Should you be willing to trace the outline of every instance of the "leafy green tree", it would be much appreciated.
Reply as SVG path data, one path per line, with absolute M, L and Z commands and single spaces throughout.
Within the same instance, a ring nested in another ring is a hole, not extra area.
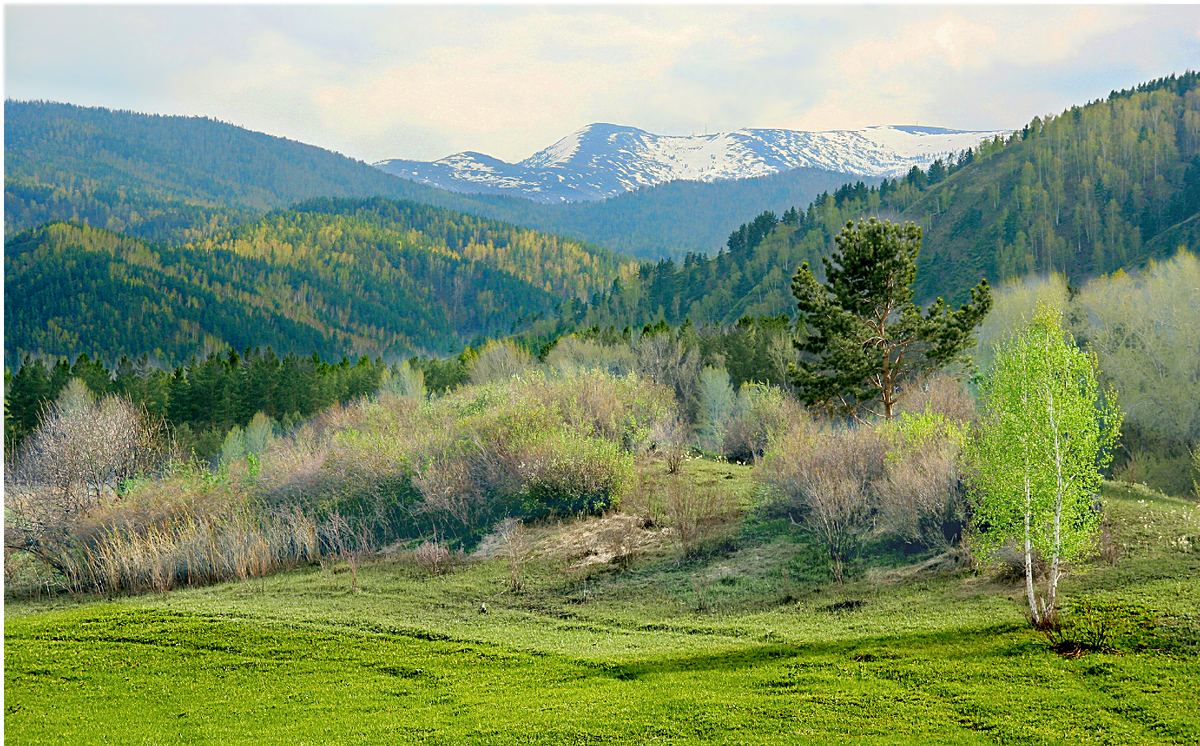
M 1101 483 L 1101 471 L 1108 465 L 1123 416 L 1111 391 L 1101 398 L 1096 378 L 1097 360 L 1094 353 L 1081 351 L 1061 325 L 1061 311 L 1041 305 L 1031 323 L 1001 344 L 983 384 L 989 415 L 970 448 L 975 469 L 976 521 L 985 551 L 991 551 L 1014 539 L 1022 542 L 1027 594 L 1033 624 L 1042 627 L 1055 625 L 1058 584 L 1062 563 L 1079 555 L 1090 546 L 1099 516 L 1093 505 Z M 1034 589 L 1033 554 L 1035 549 L 1051 561 L 1045 593 L 1039 599 Z
M 992 299 L 985 279 L 971 290 L 972 302 L 953 312 L 940 297 L 924 315 L 912 300 L 917 258 L 921 244 L 921 228 L 909 222 L 902 226 L 872 218 L 862 223 L 848 222 L 836 239 L 839 249 L 830 257 L 822 257 L 827 281 L 819 283 L 806 262 L 796 273 L 791 286 L 800 311 L 798 326 L 807 330 L 807 338 L 795 345 L 806 355 L 790 370 L 800 398 L 810 405 L 837 406 L 852 414 L 866 405 L 867 411 L 890 420 L 903 387 L 920 380 L 964 355 L 974 344 L 973 331 L 991 308 Z M 870 402 L 878 402 L 878 409 L 869 408 Z

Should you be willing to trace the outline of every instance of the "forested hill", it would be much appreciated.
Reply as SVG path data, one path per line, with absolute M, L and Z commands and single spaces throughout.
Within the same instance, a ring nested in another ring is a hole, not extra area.
M 163 245 L 79 224 L 53 223 L 15 235 L 5 245 L 5 351 L 15 361 L 25 352 L 73 356 L 82 352 L 109 360 L 149 352 L 164 362 L 179 361 L 208 350 L 270 345 L 274 350 L 336 358 L 344 354 L 398 357 L 418 353 L 455 353 L 477 337 L 513 334 L 548 320 L 563 298 L 580 297 L 611 283 L 623 267 L 614 255 L 552 236 L 412 203 L 388 200 L 315 200 L 182 246 Z
M 45 185 L 70 185 L 135 194 L 159 200 L 177 199 L 194 203 L 264 210 L 286 206 L 313 196 L 421 196 L 429 190 L 386 175 L 366 164 L 314 146 L 255 132 L 204 117 L 163 116 L 46 102 L 5 101 L 5 178 Z
M 51 220 L 74 220 L 157 240 L 185 242 L 212 229 L 254 218 L 264 210 L 283 207 L 316 196 L 386 196 L 427 201 L 433 190 L 384 174 L 368 165 L 320 148 L 263 134 L 203 117 L 161 116 L 46 102 L 5 101 L 5 235 Z
M 1175 228 L 1200 212 L 1200 75 L 1189 73 L 1112 94 L 1107 100 L 1072 108 L 1059 115 L 1035 119 L 1006 147 L 990 149 L 976 166 L 926 191 L 901 217 L 923 223 L 926 239 L 919 290 L 925 296 L 937 295 L 942 287 L 961 289 L 986 275 L 991 281 L 1035 272 L 1060 271 L 1079 283 L 1083 278 L 1143 265 L 1148 258 L 1168 256 L 1182 243 L 1189 246 L 1195 232 Z
M 265 210 L 285 207 L 312 197 L 385 197 L 406 199 L 560 234 L 646 258 L 717 250 L 730 230 L 754 212 L 806 203 L 823 190 L 833 190 L 854 176 L 804 168 L 768 177 L 714 183 L 674 182 L 601 202 L 546 205 L 512 197 L 455 194 L 405 180 L 333 152 L 201 117 L 161 116 L 45 102 L 21 102 L 5 101 L 5 235 L 55 220 L 76 221 L 161 242 L 185 243 L 255 218 Z
M 834 238 L 847 221 L 875 216 L 896 221 L 912 220 L 923 226 L 924 242 L 918 265 L 917 300 L 925 304 L 940 295 L 955 304 L 969 300 L 969 289 L 984 278 L 994 285 L 1013 276 L 1053 270 L 1065 273 L 1077 286 L 1088 277 L 1143 265 L 1148 259 L 1169 256 L 1182 245 L 1196 250 L 1200 233 L 1200 76 L 1189 73 L 1156 81 L 1044 119 L 1038 118 L 1008 139 L 988 142 L 955 158 L 876 186 L 848 185 L 819 197 L 805 209 L 762 213 L 729 236 L 727 251 L 711 259 L 691 255 L 680 264 L 666 261 L 642 267 L 639 274 L 595 299 L 584 323 L 622 327 L 655 321 L 731 322 L 745 315 L 772 315 L 795 310 L 789 280 L 800 263 L 809 262 L 820 275 L 820 257 L 836 249 Z

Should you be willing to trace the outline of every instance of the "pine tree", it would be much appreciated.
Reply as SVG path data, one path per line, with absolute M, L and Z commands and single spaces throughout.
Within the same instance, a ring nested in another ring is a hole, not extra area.
M 875 401 L 880 407 L 866 411 L 891 420 L 898 397 L 906 385 L 924 378 L 962 356 L 974 343 L 973 332 L 991 307 L 991 294 L 985 280 L 971 290 L 972 302 L 952 312 L 940 297 L 924 315 L 912 301 L 917 258 L 921 243 L 921 229 L 910 222 L 902 226 L 872 218 L 857 225 L 849 221 L 836 239 L 839 249 L 830 257 L 822 257 L 827 281 L 820 285 L 806 262 L 796 273 L 791 286 L 800 311 L 799 325 L 808 335 L 795 345 L 805 356 L 790 370 L 799 396 L 809 404 L 840 409 L 855 416 L 863 406 Z

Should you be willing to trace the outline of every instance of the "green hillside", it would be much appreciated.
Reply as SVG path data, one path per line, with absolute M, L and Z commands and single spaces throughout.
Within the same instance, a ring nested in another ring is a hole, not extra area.
M 407 181 L 333 152 L 206 118 L 150 115 L 46 102 L 5 101 L 5 235 L 55 220 L 76 221 L 161 242 L 183 243 L 254 218 L 264 210 L 285 207 L 312 197 L 383 197 L 402 198 L 568 236 L 648 259 L 716 250 L 748 213 L 808 202 L 822 190 L 836 189 L 852 176 L 804 168 L 763 178 L 712 183 L 674 182 L 598 202 L 547 205 L 505 196 L 456 194 Z
M 1012 142 L 984 147 L 976 164 L 925 191 L 901 216 L 922 223 L 926 239 L 918 293 L 927 297 L 942 293 L 958 294 L 984 276 L 993 281 L 1033 273 L 1062 272 L 1077 283 L 1083 278 L 1141 265 L 1148 259 L 1169 256 L 1181 245 L 1194 246 L 1194 230 L 1179 226 L 1200 211 L 1200 75 L 1189 73 L 1112 94 L 1107 100 L 1069 109 L 1058 116 L 1034 119 Z
M 418 352 L 455 352 L 475 337 L 512 333 L 553 309 L 562 295 L 585 294 L 612 281 L 620 264 L 615 257 L 558 238 L 411 203 L 321 200 L 265 217 L 184 246 L 157 245 L 107 230 L 56 222 L 12 237 L 5 244 L 5 350 L 15 360 L 23 353 L 135 357 L 147 351 L 168 362 L 213 349 L 267 345 L 282 353 L 406 356 Z
M 1200 76 L 1190 73 L 1156 81 L 1047 119 L 1038 119 L 1006 141 L 989 141 L 947 163 L 937 162 L 926 172 L 914 169 L 904 178 L 875 185 L 847 185 L 817 198 L 804 211 L 764 212 L 729 236 L 728 251 L 712 258 L 686 257 L 683 263 L 666 262 L 642 266 L 640 273 L 593 302 L 584 324 L 626 326 L 662 319 L 672 323 L 732 322 L 744 315 L 773 315 L 794 310 L 789 280 L 799 265 L 807 261 L 820 272 L 819 257 L 836 249 L 834 237 L 846 222 L 875 216 L 896 221 L 912 220 L 924 228 L 924 242 L 918 265 L 917 300 L 926 303 L 941 295 L 954 304 L 969 300 L 969 289 L 984 278 L 994 285 L 1017 275 L 1061 271 L 1077 285 L 1085 279 L 1172 255 L 1181 245 L 1195 249 L 1200 232 Z

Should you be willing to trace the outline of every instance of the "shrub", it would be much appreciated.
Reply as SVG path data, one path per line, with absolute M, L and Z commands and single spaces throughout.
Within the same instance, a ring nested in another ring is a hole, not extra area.
M 763 467 L 758 477 L 787 509 L 800 513 L 803 517 L 803 526 L 822 542 L 828 551 L 834 576 L 840 584 L 844 578 L 845 565 L 871 531 L 871 486 L 883 476 L 886 441 L 877 431 L 867 427 L 856 428 L 815 432 L 806 428 L 798 428 L 773 443 L 765 457 Z
M 441 574 L 448 569 L 451 557 L 449 549 L 435 539 L 433 542 L 425 541 L 414 552 L 414 558 L 418 565 L 431 575 Z
M 685 558 L 694 556 L 716 528 L 724 524 L 739 511 L 737 498 L 718 484 L 696 485 L 677 475 L 667 482 L 664 512 L 668 525 L 675 529 Z
M 637 344 L 637 371 L 640 377 L 668 387 L 673 390 L 681 413 L 688 421 L 695 421 L 698 406 L 699 382 L 702 365 L 700 350 L 696 347 L 687 347 L 675 337 L 675 332 L 660 332 L 641 337 Z
M 553 370 L 565 377 L 572 377 L 586 372 L 599 371 L 617 377 L 625 376 L 636 371 L 637 357 L 633 350 L 625 345 L 617 346 L 605 345 L 571 336 L 560 340 L 546 357 L 545 362 Z
M 974 401 L 961 382 L 952 376 L 944 374 L 938 374 L 904 391 L 897 404 L 897 412 L 901 414 L 918 415 L 927 413 L 943 416 L 953 423 L 961 424 L 978 422 L 979 417 Z
M 535 377 L 530 383 L 527 394 L 557 412 L 562 424 L 589 435 L 612 441 L 628 452 L 648 448 L 652 427 L 674 412 L 674 403 L 670 389 L 635 375 L 616 377 L 600 372 L 590 372 L 570 378 L 552 379 Z
M 569 428 L 564 428 L 530 448 L 522 471 L 525 485 L 523 493 L 525 513 L 533 517 L 579 514 L 597 515 L 617 506 L 632 477 L 633 459 L 613 442 L 584 436 Z
M 1091 598 L 1072 599 L 1059 626 L 1048 630 L 1057 651 L 1070 655 L 1088 651 L 1114 652 L 1123 649 L 1133 650 L 1142 649 L 1152 643 L 1156 622 L 1156 612 L 1144 604 Z
M 731 460 L 743 463 L 750 463 L 762 458 L 769 441 L 780 436 L 789 429 L 809 420 L 809 415 L 796 399 L 778 387 L 754 383 L 746 383 L 739 389 L 734 413 L 725 431 L 723 450 L 724 455 Z
M 877 532 L 898 536 L 908 542 L 917 542 L 934 549 L 945 550 L 957 543 L 967 522 L 967 508 L 964 489 L 957 470 L 958 447 L 944 441 L 925 445 L 915 450 L 898 452 L 886 461 L 886 475 L 875 486 L 878 504 Z
M 408 361 L 402 361 L 397 367 L 386 372 L 381 383 L 380 392 L 423 402 L 428 394 L 425 385 L 424 369 L 417 367 L 412 367 Z
M 474 385 L 492 382 L 503 382 L 533 369 L 537 362 L 530 353 L 510 340 L 488 342 L 480 351 L 471 368 L 470 380 Z
M 650 435 L 651 443 L 656 450 L 663 455 L 669 475 L 678 473 L 686 454 L 689 449 L 687 444 L 689 439 L 687 426 L 678 415 L 673 414 L 657 422 Z
M 162 422 L 124 398 L 111 395 L 98 402 L 79 379 L 71 379 L 57 401 L 47 409 L 39 426 L 24 442 L 5 470 L 5 546 L 28 552 L 66 575 L 72 574 L 82 560 L 81 526 L 92 518 L 93 513 L 119 500 L 131 479 L 160 468 L 170 456 L 170 445 Z
M 702 451 L 722 455 L 727 424 L 734 411 L 735 397 L 726 368 L 705 367 L 699 377 L 699 412 L 697 420 L 697 434 Z
M 510 576 L 510 587 L 515 592 L 520 592 L 524 587 L 524 565 L 529 549 L 528 537 L 524 525 L 520 520 L 510 517 L 501 521 L 496 525 L 495 530 L 501 541 L 501 550 L 508 563 Z
M 908 542 L 918 542 L 930 548 L 945 550 L 958 543 L 969 517 L 965 486 L 959 475 L 959 461 L 965 430 L 941 413 L 935 412 L 933 402 L 927 400 L 924 412 L 915 416 L 903 411 L 898 419 L 881 427 L 881 431 L 891 444 L 885 460 L 885 473 L 874 488 L 878 504 L 876 532 L 898 536 Z

